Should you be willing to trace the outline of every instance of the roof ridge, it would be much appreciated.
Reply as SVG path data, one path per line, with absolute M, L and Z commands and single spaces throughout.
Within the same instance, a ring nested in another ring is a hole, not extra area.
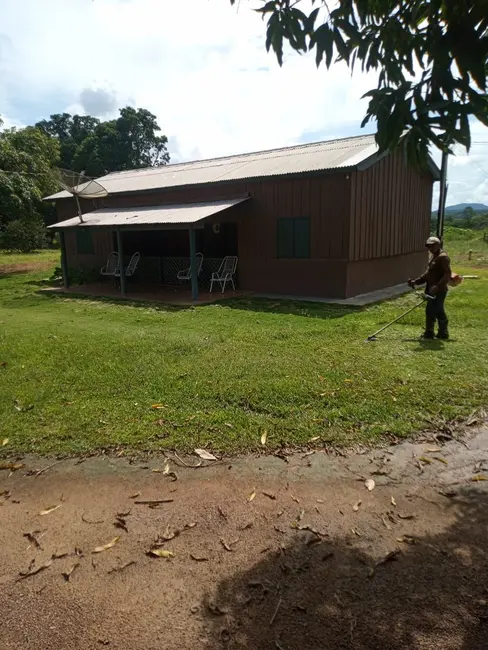
M 374 134 L 362 134 L 359 135 L 307 143 L 299 143 L 289 146 L 250 152 L 247 152 L 212 158 L 206 158 L 176 163 L 171 163 L 157 167 L 149 167 L 111 172 L 99 178 L 101 179 L 110 176 L 117 176 L 125 174 L 136 174 L 139 172 L 146 172 L 151 171 L 156 172 L 166 170 L 177 167 L 184 167 L 201 163 L 217 163 L 233 159 L 250 157 L 262 154 L 275 154 L 283 152 L 291 152 L 300 149 L 305 149 L 325 144 L 344 143 L 347 141 L 374 138 Z

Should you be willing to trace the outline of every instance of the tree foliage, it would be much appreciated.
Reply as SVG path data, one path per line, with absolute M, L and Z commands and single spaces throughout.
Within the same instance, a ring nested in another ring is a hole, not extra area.
M 43 197 L 58 189 L 48 172 L 57 164 L 59 156 L 59 146 L 57 141 L 49 137 L 34 127 L 28 127 L 20 130 L 11 129 L 0 132 L 0 229 L 5 228 L 8 223 L 15 220 L 23 219 L 52 221 L 54 217 L 52 207 L 41 200 Z
M 168 140 L 165 135 L 157 135 L 160 130 L 154 115 L 147 110 L 125 107 L 120 110 L 120 116 L 116 119 L 104 122 L 89 116 L 72 116 L 68 114 L 52 115 L 50 120 L 44 120 L 35 124 L 39 129 L 58 139 L 61 149 L 61 167 L 85 172 L 88 176 L 98 177 L 110 172 L 162 165 L 169 162 L 169 155 L 166 147 Z
M 314 49 L 317 66 L 323 63 L 329 68 L 335 61 L 344 61 L 351 69 L 358 65 L 363 72 L 374 71 L 378 73 L 377 87 L 368 91 L 369 104 L 363 125 L 371 121 L 377 121 L 377 142 L 382 152 L 402 145 L 410 161 L 424 165 L 427 161 L 429 143 L 448 151 L 457 143 L 470 150 L 470 116 L 474 116 L 488 126 L 488 99 L 486 94 L 488 46 L 488 0 L 338 0 L 330 10 L 326 0 L 263 0 L 263 6 L 257 10 L 267 19 L 266 49 L 274 51 L 281 66 L 285 41 L 300 54 Z
M 43 248 L 46 242 L 46 231 L 43 221 L 37 218 L 25 218 L 13 220 L 9 222 L 0 234 L 0 248 L 10 251 L 18 251 L 24 253 L 29 253 L 39 249 Z

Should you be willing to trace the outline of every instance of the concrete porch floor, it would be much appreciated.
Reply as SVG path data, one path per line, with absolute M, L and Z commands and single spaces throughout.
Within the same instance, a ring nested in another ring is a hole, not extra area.
M 223 294 L 219 289 L 212 292 L 200 292 L 197 302 L 193 301 L 191 291 L 188 287 L 135 285 L 129 286 L 125 297 L 121 296 L 120 288 L 107 283 L 91 283 L 67 288 L 59 287 L 43 289 L 42 291 L 57 294 L 76 295 L 100 298 L 111 298 L 119 300 L 150 302 L 159 302 L 171 305 L 178 305 L 182 306 L 198 304 L 209 304 L 226 299 L 243 297 L 252 295 L 252 292 L 227 290 Z

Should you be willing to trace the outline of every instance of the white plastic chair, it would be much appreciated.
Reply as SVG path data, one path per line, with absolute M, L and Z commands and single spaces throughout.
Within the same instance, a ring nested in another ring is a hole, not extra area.
M 217 272 L 212 273 L 210 287 L 210 293 L 212 293 L 214 281 L 220 284 L 223 293 L 224 293 L 226 284 L 230 282 L 235 292 L 234 276 L 236 272 L 238 261 L 238 256 L 226 256 Z
M 100 273 L 102 277 L 108 276 L 113 277 L 118 272 L 119 268 L 119 257 L 117 252 L 111 252 L 109 255 L 105 266 L 101 268 Z
M 125 276 L 130 277 L 134 275 L 138 265 L 140 258 L 140 253 L 136 251 L 132 256 L 125 270 Z M 120 277 L 120 264 L 114 274 L 115 277 Z
M 185 281 L 191 280 L 191 266 L 182 270 L 178 271 L 177 275 L 177 279 L 182 281 L 187 280 Z M 203 260 L 203 253 L 197 253 L 196 256 L 197 278 L 199 276 L 202 268 Z

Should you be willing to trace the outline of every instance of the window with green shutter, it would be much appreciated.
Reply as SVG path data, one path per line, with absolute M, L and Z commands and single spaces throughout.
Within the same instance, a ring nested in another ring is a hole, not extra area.
M 310 257 L 310 222 L 309 218 L 280 218 L 277 223 L 277 250 L 278 258 L 300 258 L 304 259 Z
M 94 247 L 93 242 L 92 233 L 91 229 L 87 228 L 76 228 L 76 241 L 77 253 L 80 255 L 90 255 L 94 254 Z

